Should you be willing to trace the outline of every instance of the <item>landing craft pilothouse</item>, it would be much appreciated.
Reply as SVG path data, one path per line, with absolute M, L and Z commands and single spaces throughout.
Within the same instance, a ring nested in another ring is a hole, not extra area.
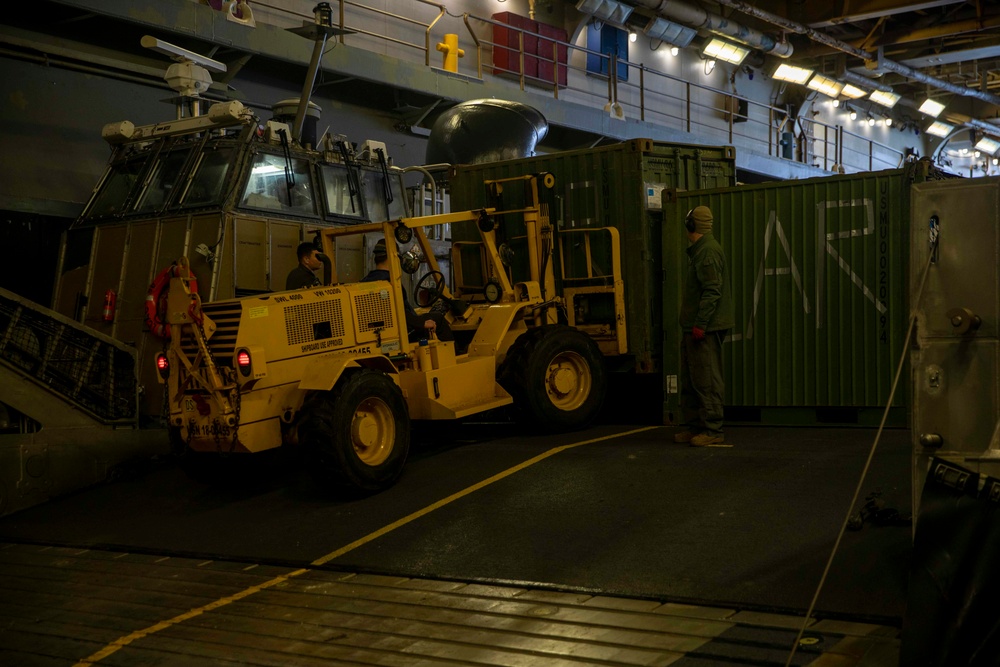
M 62 243 L 54 301 L 56 311 L 138 349 L 139 359 L 152 357 L 164 346 L 166 289 L 175 269 L 166 269 L 178 256 L 188 256 L 196 290 L 205 302 L 284 289 L 285 276 L 296 264 L 296 245 L 314 239 L 317 229 L 401 218 L 409 215 L 402 170 L 392 166 L 384 142 L 364 141 L 360 147 L 328 131 L 317 137 L 319 106 L 309 100 L 318 62 L 313 62 L 303 98 L 277 102 L 272 120 L 262 121 L 252 109 L 237 101 L 212 102 L 205 97 L 212 85 L 210 72 L 225 72 L 227 65 L 148 35 L 141 44 L 174 60 L 164 77 L 176 92 L 176 119 L 140 126 L 127 121 L 106 124 L 101 134 L 113 150 L 108 165 L 79 219 L 71 226 Z M 143 391 L 139 411 L 150 418 L 161 414 L 163 401 L 153 372 L 143 367 L 138 378 Z M 340 261 L 359 280 L 365 272 L 368 241 L 360 237 L 352 247 L 342 247 Z M 308 23 L 295 30 L 321 44 L 339 29 L 326 24 Z

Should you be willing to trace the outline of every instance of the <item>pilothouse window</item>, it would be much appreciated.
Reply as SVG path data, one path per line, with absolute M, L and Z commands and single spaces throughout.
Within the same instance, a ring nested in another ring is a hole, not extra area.
M 155 166 L 153 175 L 136 208 L 137 212 L 147 212 L 159 210 L 168 202 L 177 184 L 179 175 L 189 155 L 190 150 L 175 150 L 160 157 Z
M 361 170 L 360 174 L 362 182 L 362 188 L 370 216 L 371 221 L 378 222 L 406 217 L 406 209 L 402 192 L 402 185 L 399 178 L 393 176 L 385 177 L 382 173 Z
M 256 159 L 247 183 L 241 204 L 246 207 L 276 211 L 296 215 L 315 216 L 316 212 L 309 172 L 309 162 L 301 159 L 287 159 L 282 156 L 267 154 L 259 154 Z
M 234 152 L 234 148 L 214 149 L 208 148 L 201 157 L 190 186 L 183 203 L 188 206 L 198 206 L 220 203 Z
M 100 217 L 113 214 L 123 213 L 126 200 L 138 181 L 146 160 L 146 154 L 136 158 L 130 159 L 112 166 L 109 174 L 102 186 L 101 189 L 87 213 L 87 217 Z
M 354 176 L 344 166 L 322 166 L 321 172 L 327 203 L 327 213 L 331 215 L 347 216 L 361 218 L 365 215 L 359 194 L 355 191 Z

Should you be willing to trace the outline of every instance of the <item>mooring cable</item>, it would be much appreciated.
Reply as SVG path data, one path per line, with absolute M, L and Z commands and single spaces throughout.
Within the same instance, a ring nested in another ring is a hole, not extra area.
M 815 592 L 784 667 L 790 667 L 793 659 L 807 627 L 849 522 L 853 509 L 858 501 L 891 408 L 900 377 L 908 354 L 910 341 L 917 317 L 917 309 L 921 301 L 930 267 L 935 262 L 937 244 L 939 239 L 936 228 L 932 225 L 930 248 L 927 264 L 924 268 L 916 298 L 912 306 L 907 330 L 902 351 L 885 409 L 860 478 L 837 537 Z

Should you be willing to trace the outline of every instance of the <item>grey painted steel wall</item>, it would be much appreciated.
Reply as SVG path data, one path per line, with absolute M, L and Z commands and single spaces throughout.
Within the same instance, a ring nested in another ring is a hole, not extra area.
M 908 258 L 909 190 L 915 168 L 687 193 L 664 193 L 664 280 L 664 304 L 665 412 L 677 411 L 680 331 L 670 313 L 677 313 L 688 245 L 682 226 L 687 211 L 698 205 L 710 206 L 715 216 L 715 234 L 726 252 L 737 321 L 725 346 L 726 406 L 871 409 L 867 417 L 881 416 L 902 351 L 908 315 L 906 270 Z M 906 390 L 897 392 L 893 405 L 900 408 L 907 404 Z
M 1000 477 L 1000 444 L 991 441 L 1000 415 L 1000 178 L 981 178 L 914 185 L 910 233 L 912 253 L 908 274 L 915 292 L 925 270 L 929 270 L 923 296 L 914 308 L 918 316 L 915 340 L 909 351 L 912 366 L 914 463 L 913 470 L 913 506 L 916 510 L 932 456 L 937 456 L 984 474 Z M 931 217 L 936 216 L 940 225 L 940 239 L 936 261 L 927 269 L 929 255 L 928 230 Z M 977 330 L 956 324 L 948 311 L 965 308 L 982 321 Z M 921 444 L 921 436 L 936 435 L 942 440 L 939 446 Z

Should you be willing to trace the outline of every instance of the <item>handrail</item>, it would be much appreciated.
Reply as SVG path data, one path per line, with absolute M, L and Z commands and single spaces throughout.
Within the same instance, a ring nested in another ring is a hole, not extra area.
M 657 126 L 675 128 L 747 147 L 758 145 L 768 155 L 833 171 L 847 167 L 853 170 L 873 170 L 877 164 L 894 169 L 904 157 L 901 151 L 848 130 L 842 125 L 831 125 L 809 118 L 794 119 L 799 132 L 789 129 L 793 120 L 784 109 L 750 99 L 729 91 L 689 81 L 645 64 L 618 60 L 613 56 L 533 31 L 468 13 L 451 14 L 444 3 L 427 0 L 415 0 L 416 4 L 437 9 L 437 15 L 431 21 L 423 21 L 351 0 L 337 0 L 339 7 L 338 27 L 348 32 L 339 36 L 340 41 L 360 35 L 422 51 L 425 66 L 430 66 L 431 33 L 446 15 L 463 22 L 476 48 L 474 68 L 478 79 L 484 78 L 483 47 L 504 49 L 513 56 L 516 49 L 517 62 L 506 71 L 508 81 L 515 77 L 522 92 L 529 85 L 548 88 L 554 99 L 559 99 L 561 90 L 597 99 L 606 98 L 609 111 L 614 115 L 620 111 Z M 365 12 L 423 30 L 424 45 L 348 25 L 348 18 L 361 20 Z M 490 29 L 495 25 L 517 34 L 517 43 L 498 44 L 478 33 L 472 21 Z M 782 155 L 782 134 L 790 131 L 803 146 L 789 158 Z M 527 58 L 551 66 L 551 78 L 528 75 L 525 64 Z M 574 63 L 579 58 L 595 57 L 606 63 L 607 74 L 593 72 Z M 525 51 L 525 36 L 552 43 L 552 54 Z M 254 4 L 288 15 L 308 19 L 312 16 L 257 0 Z M 616 74 L 622 64 L 628 72 L 637 71 L 638 82 L 623 81 Z M 700 100 L 711 95 L 725 100 L 721 107 Z M 740 101 L 747 103 L 746 121 L 736 113 Z M 607 79 L 607 92 L 600 92 L 591 82 Z M 566 72 L 566 84 L 560 85 L 561 72 Z M 561 49 L 568 54 L 564 62 L 559 59 Z M 662 111 L 672 105 L 677 113 Z M 683 94 L 672 91 L 677 83 Z M 354 16 L 348 17 L 345 8 L 349 8 Z

